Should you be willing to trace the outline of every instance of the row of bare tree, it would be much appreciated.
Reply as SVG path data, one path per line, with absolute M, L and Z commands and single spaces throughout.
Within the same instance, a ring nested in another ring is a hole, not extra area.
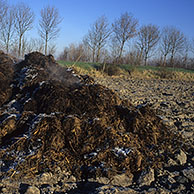
M 60 55 L 60 59 L 70 61 L 75 61 L 117 63 L 129 63 L 135 65 L 146 65 L 152 60 L 164 66 L 169 65 L 184 64 L 188 67 L 194 64 L 191 53 L 194 53 L 194 41 L 188 41 L 188 38 L 178 29 L 172 26 L 168 26 L 161 29 L 156 25 L 150 24 L 139 27 L 139 22 L 131 13 L 125 12 L 111 24 L 110 24 L 105 16 L 101 16 L 93 23 L 81 42 L 81 43 L 77 45 L 72 43 L 67 47 L 65 47 L 63 52 Z M 37 51 L 44 53 L 45 55 L 54 53 L 56 49 L 56 44 L 50 44 L 58 34 L 60 29 L 59 26 L 62 20 L 57 9 L 53 7 L 48 6 L 41 9 L 38 30 L 39 38 L 27 39 L 27 32 L 32 30 L 35 17 L 35 15 L 30 7 L 24 3 L 20 3 L 14 6 L 9 6 L 5 0 L 0 0 L 0 49 L 18 57 L 22 57 L 26 53 Z
M 50 48 L 49 52 L 53 52 L 55 50 L 55 46 L 51 46 L 49 47 L 48 43 L 56 37 L 59 31 L 58 25 L 60 24 L 61 20 L 57 8 L 48 6 L 41 9 L 41 16 L 39 22 L 38 32 L 41 39 L 33 39 L 27 40 L 26 36 L 27 32 L 33 28 L 33 23 L 35 18 L 35 14 L 29 6 L 23 3 L 20 3 L 14 6 L 9 6 L 5 0 L 0 0 L 0 44 L 1 48 L 0 49 L 5 50 L 6 53 L 10 53 L 18 57 L 22 57 L 26 52 L 37 51 L 44 52 L 46 56 L 48 52 L 48 47 Z
M 138 20 L 131 14 L 127 12 L 123 14 L 110 25 L 106 17 L 102 16 L 96 20 L 90 28 L 80 44 L 72 44 L 71 43 L 69 47 L 65 47 L 64 52 L 60 54 L 60 59 L 64 60 L 73 61 L 77 60 L 79 57 L 79 61 L 101 62 L 116 63 L 120 63 L 143 64 L 147 66 L 148 60 L 158 57 L 157 62 L 164 66 L 177 63 L 177 59 L 181 59 L 188 60 L 189 53 L 190 51 L 194 52 L 192 49 L 191 45 L 194 45 L 194 41 L 189 43 L 189 42 L 185 35 L 178 29 L 176 27 L 170 26 L 164 27 L 161 31 L 158 26 L 151 24 L 142 26 L 138 29 Z M 129 44 L 132 49 L 128 50 Z

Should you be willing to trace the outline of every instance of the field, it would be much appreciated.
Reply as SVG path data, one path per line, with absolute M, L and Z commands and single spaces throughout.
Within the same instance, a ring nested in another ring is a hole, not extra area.
M 130 75 L 135 78 L 156 79 L 165 79 L 186 80 L 194 80 L 194 70 L 179 68 L 168 67 L 150 66 L 136 66 L 124 64 L 122 65 L 105 65 L 97 63 L 96 63 L 76 62 L 78 63 L 72 62 L 58 61 L 59 64 L 63 66 L 70 67 L 74 67 L 79 73 L 84 74 L 97 75 L 99 76 L 111 72 L 111 75 L 117 76 L 124 75 L 128 76 L 130 71 Z
M 37 52 L 26 55 L 24 60 L 14 65 L 12 59 L 4 53 L 0 54 L 0 189 L 0 193 L 102 193 L 121 193 L 125 194 L 132 193 L 191 193 L 194 189 L 193 183 L 194 179 L 194 109 L 194 84 L 192 80 L 194 73 L 183 72 L 155 67 L 138 67 L 106 65 L 82 63 L 67 63 L 61 62 L 59 66 L 52 56 L 47 56 Z

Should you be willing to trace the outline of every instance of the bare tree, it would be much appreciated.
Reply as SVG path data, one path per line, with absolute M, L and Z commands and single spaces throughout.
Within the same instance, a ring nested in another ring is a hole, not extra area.
M 28 41 L 26 36 L 23 36 L 22 39 L 21 52 L 21 56 L 24 56 L 26 54 L 28 46 Z
M 109 27 L 108 21 L 106 17 L 104 16 L 102 16 L 96 20 L 89 31 L 88 30 L 88 34 L 85 37 L 83 41 L 85 44 L 89 46 L 92 52 L 92 61 L 95 62 L 99 62 L 101 52 L 102 48 L 106 45 L 108 37 L 109 37 L 111 33 L 111 29 Z
M 112 37 L 110 41 L 110 49 L 112 61 L 113 64 L 114 62 L 118 63 L 118 55 L 120 54 L 118 54 L 120 51 L 119 44 L 118 40 Z M 119 61 L 121 60 L 120 58 Z
M 117 42 L 119 49 L 119 51 L 118 58 L 121 59 L 125 43 L 130 39 L 136 35 L 136 31 L 138 24 L 138 20 L 134 18 L 132 14 L 125 12 L 127 13 L 122 14 L 119 19 L 116 20 L 112 25 L 114 36 L 113 34 L 113 39 L 115 39 L 114 43 Z
M 92 62 L 95 62 L 96 46 L 97 48 L 95 34 L 91 32 L 93 31 L 91 30 L 89 30 L 87 35 L 84 37 L 83 42 L 85 46 L 86 47 L 90 48 L 88 49 L 91 50 L 92 54 Z
M 26 50 L 28 54 L 29 53 L 35 51 L 43 53 L 44 51 L 44 43 L 42 39 L 31 38 L 30 41 L 28 41 Z
M 174 58 L 177 53 L 181 53 L 185 48 L 185 44 L 186 40 L 184 34 L 180 31 L 178 29 L 174 28 L 173 30 L 172 28 L 171 35 L 171 43 L 170 64 L 173 65 L 174 63 Z
M 13 30 L 15 30 L 14 26 L 15 22 L 14 11 L 13 7 L 9 7 L 7 11 L 2 20 L 1 36 L 0 37 L 1 37 L 1 41 L 3 42 L 6 52 L 9 53 L 9 47 L 13 37 L 15 31 Z
M 76 61 L 76 58 L 80 57 L 78 55 L 77 57 L 76 47 L 77 46 L 73 43 L 71 43 L 68 48 L 68 61 Z
M 31 38 L 29 39 L 25 36 L 24 35 L 22 39 L 22 43 L 21 52 L 23 57 L 26 53 L 34 52 L 35 51 L 43 53 L 44 48 L 44 44 L 42 40 L 42 39 Z
M 175 55 L 178 53 L 180 54 L 184 49 L 188 50 L 186 43 L 186 39 L 183 33 L 174 27 L 165 27 L 163 30 L 161 41 L 161 51 L 163 55 L 163 64 L 166 65 L 167 56 L 170 55 L 170 63 L 173 64 Z
M 25 33 L 26 32 L 30 30 L 31 30 L 34 19 L 34 14 L 30 7 L 23 3 L 19 3 L 15 8 L 15 12 L 14 10 L 15 15 L 15 19 L 16 19 L 15 25 L 16 31 L 19 37 L 18 40 L 19 43 L 18 48 L 18 56 L 20 57 L 21 55 L 22 39 Z
M 129 64 L 137 66 L 141 64 L 141 59 L 139 50 L 135 48 L 133 48 L 126 54 L 125 59 L 125 64 Z
M 50 55 L 54 55 L 56 52 L 56 44 L 51 44 L 53 45 L 49 45 L 48 48 L 48 54 Z
M 189 39 L 186 37 L 185 36 L 184 46 L 182 58 L 183 63 L 182 61 L 182 67 L 184 68 L 188 68 L 189 62 L 189 52 L 191 49 L 191 45 Z
M 147 60 L 150 56 L 150 52 L 154 49 L 158 42 L 160 37 L 160 33 L 159 29 L 156 25 L 148 24 L 150 25 L 145 25 L 141 27 L 139 33 L 138 32 L 137 47 L 138 47 L 142 57 L 144 58 L 144 65 L 147 65 Z
M 68 47 L 65 47 L 63 53 L 61 53 L 60 58 L 61 60 L 68 61 L 74 61 L 72 62 L 78 61 L 76 62 L 81 61 L 88 61 L 88 57 L 87 52 L 85 49 L 83 44 L 82 43 L 78 44 L 71 43 Z
M 92 60 L 90 59 L 92 59 L 91 55 L 91 51 L 90 47 L 86 44 L 84 42 L 83 40 L 80 44 L 80 49 L 79 50 L 81 51 L 78 51 L 82 53 L 82 56 L 80 60 L 86 62 L 91 62 Z
M 44 40 L 45 44 L 45 55 L 47 55 L 48 43 L 50 40 L 55 39 L 58 34 L 60 29 L 59 30 L 58 26 L 62 21 L 62 19 L 60 18 L 58 10 L 54 7 L 47 6 L 41 10 L 41 18 L 39 22 L 39 31 L 40 37 Z
M 81 58 L 84 53 L 83 48 L 81 44 L 79 45 L 77 45 L 73 43 L 72 42 L 69 46 L 68 51 L 68 60 L 71 61 L 80 61 Z
M 14 39 L 12 45 L 11 45 L 9 53 L 13 56 L 17 57 L 18 53 L 18 43 L 16 39 Z
M 69 50 L 68 52 L 68 47 L 65 47 L 64 49 L 59 56 L 59 60 L 68 61 L 68 54 Z
M 166 65 L 167 56 L 170 54 L 171 50 L 171 28 L 169 27 L 165 27 L 164 29 L 163 27 L 161 38 L 160 48 L 163 58 L 163 66 L 167 66 Z
M 0 0 L 0 30 L 1 28 L 1 23 L 3 18 L 6 13 L 7 9 L 7 5 L 6 1 L 2 0 Z

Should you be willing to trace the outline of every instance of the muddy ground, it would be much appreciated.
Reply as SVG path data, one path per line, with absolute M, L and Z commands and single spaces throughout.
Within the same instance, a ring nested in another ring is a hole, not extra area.
M 186 141 L 193 147 L 194 143 L 194 108 L 194 81 L 172 80 L 165 79 L 161 80 L 157 79 L 135 79 L 132 77 L 113 77 L 107 76 L 103 78 L 101 77 L 94 77 L 96 82 L 105 86 L 113 90 L 120 96 L 124 99 L 129 100 L 134 106 L 145 105 L 147 104 L 155 110 L 156 110 L 156 114 L 160 116 L 166 124 L 170 126 L 170 128 L 181 134 Z
M 192 110 L 194 92 L 193 87 L 193 82 L 187 82 L 164 80 L 148 80 L 134 79 L 130 77 L 93 77 L 77 75 L 72 69 L 60 67 L 52 56 L 45 56 L 39 53 L 32 53 L 26 56 L 24 60 L 16 64 L 7 56 L 1 53 L 0 69 L 1 93 L 0 100 L 1 104 L 0 113 L 0 159 L 1 177 L 0 190 L 4 193 L 173 193 L 191 193 L 194 187 L 193 166 L 194 166 L 193 149 L 193 108 Z

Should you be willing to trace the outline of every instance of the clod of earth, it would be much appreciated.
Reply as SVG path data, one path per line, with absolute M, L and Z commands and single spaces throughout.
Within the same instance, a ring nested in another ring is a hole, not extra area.
M 37 52 L 34 52 L 27 55 L 24 60 L 16 64 L 6 55 L 2 53 L 0 55 L 0 125 L 0 178 L 8 176 L 17 179 L 23 177 L 30 177 L 42 172 L 53 171 L 57 167 L 69 170 L 78 179 L 86 180 L 91 177 L 106 177 L 110 178 L 116 175 L 125 173 L 129 175 L 148 168 L 156 168 L 162 166 L 169 154 L 173 154 L 181 143 L 178 136 L 171 132 L 157 116 L 154 111 L 147 106 L 136 108 L 127 101 L 123 101 L 112 91 L 101 85 L 95 83 L 93 79 L 88 76 L 81 76 L 76 74 L 72 69 L 59 66 L 52 56 L 45 56 Z

